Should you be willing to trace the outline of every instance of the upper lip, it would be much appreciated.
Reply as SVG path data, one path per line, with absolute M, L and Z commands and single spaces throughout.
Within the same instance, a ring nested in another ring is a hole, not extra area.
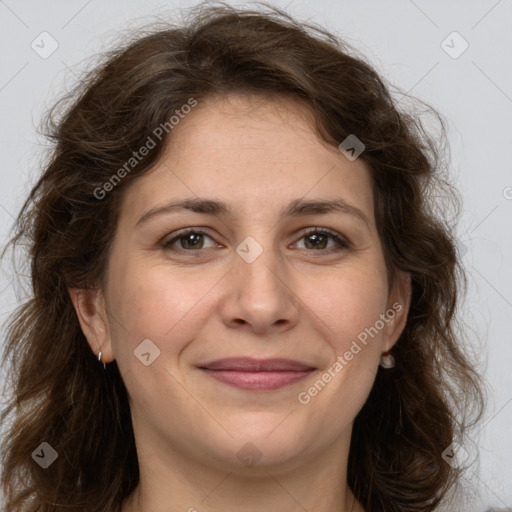
M 214 361 L 198 366 L 202 369 L 219 370 L 244 371 L 249 372 L 274 371 L 299 371 L 314 370 L 312 366 L 303 364 L 297 361 L 283 358 L 267 359 L 259 359 L 251 358 L 237 357 L 235 358 L 227 358 Z

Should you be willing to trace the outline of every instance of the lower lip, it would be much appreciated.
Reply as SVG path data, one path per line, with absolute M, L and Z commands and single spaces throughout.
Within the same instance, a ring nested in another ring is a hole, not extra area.
M 272 371 L 248 372 L 240 371 L 218 370 L 203 369 L 202 370 L 217 380 L 241 389 L 256 391 L 267 391 L 281 388 L 299 381 L 311 374 L 313 370 L 301 371 Z

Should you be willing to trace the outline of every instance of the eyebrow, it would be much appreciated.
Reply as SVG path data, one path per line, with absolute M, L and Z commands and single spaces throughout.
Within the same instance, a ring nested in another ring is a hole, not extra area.
M 367 227 L 371 230 L 370 221 L 363 211 L 356 207 L 348 203 L 343 198 L 337 198 L 333 199 L 321 199 L 312 200 L 296 199 L 290 202 L 279 214 L 279 220 L 285 217 L 295 217 L 309 215 L 317 215 L 338 212 L 352 216 L 361 220 L 365 223 Z M 140 225 L 155 217 L 163 214 L 167 214 L 181 210 L 188 210 L 197 213 L 215 216 L 226 215 L 233 215 L 233 211 L 229 205 L 222 201 L 213 199 L 199 198 L 187 198 L 182 200 L 172 201 L 164 205 L 155 207 L 144 213 L 141 218 L 137 221 L 136 226 Z

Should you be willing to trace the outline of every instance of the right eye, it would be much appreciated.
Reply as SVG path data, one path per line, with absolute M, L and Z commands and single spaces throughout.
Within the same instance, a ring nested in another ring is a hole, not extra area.
M 180 243 L 181 247 L 178 247 L 177 250 L 192 252 L 202 249 L 204 249 L 203 244 L 205 236 L 213 240 L 207 233 L 199 229 L 192 228 L 188 228 L 173 234 L 173 238 L 167 240 L 162 243 L 163 248 L 171 250 L 176 250 L 173 246 L 176 242 Z M 215 247 L 215 244 L 210 247 L 205 247 L 208 248 Z

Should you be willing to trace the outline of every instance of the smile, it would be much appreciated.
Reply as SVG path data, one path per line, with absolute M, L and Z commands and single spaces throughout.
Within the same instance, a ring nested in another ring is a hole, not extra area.
M 312 373 L 313 369 L 301 371 L 247 371 L 225 370 L 213 370 L 203 368 L 202 370 L 208 375 L 217 380 L 240 389 L 256 391 L 268 391 L 275 390 L 299 381 Z

